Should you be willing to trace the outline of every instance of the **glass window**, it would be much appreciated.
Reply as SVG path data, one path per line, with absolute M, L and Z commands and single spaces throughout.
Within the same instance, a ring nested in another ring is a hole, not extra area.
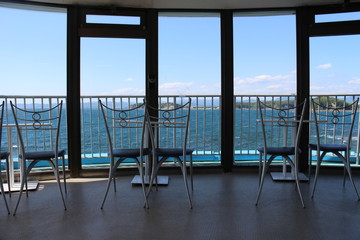
M 143 103 L 145 92 L 145 39 L 100 38 L 81 38 L 81 90 L 82 146 L 82 167 L 86 168 L 104 166 L 108 167 L 108 145 L 105 127 L 98 103 L 100 97 L 105 105 L 114 106 L 121 106 L 125 108 Z M 135 163 L 131 160 L 125 162 Z M 122 142 L 125 139 L 120 138 Z
M 0 66 L 1 94 L 8 105 L 5 111 L 5 124 L 13 124 L 14 122 L 9 104 L 9 100 L 17 105 L 28 110 L 34 110 L 47 109 L 58 104 L 61 100 L 64 102 L 62 114 L 62 122 L 60 138 L 60 148 L 67 149 L 66 108 L 66 103 L 65 99 L 66 91 L 66 77 L 67 29 L 67 17 L 65 9 L 52 8 L 48 7 L 44 8 L 37 6 L 30 10 L 30 6 L 23 6 L 19 4 L 12 4 L 8 3 L 6 7 L 0 6 L 0 29 L 1 33 L 0 42 Z M 11 143 L 15 164 L 16 171 L 19 166 L 18 161 L 18 148 L 15 129 L 7 126 L 4 130 L 2 142 L 2 150 L 7 149 Z M 47 163 L 39 163 L 35 167 L 51 169 Z M 8 143 L 7 132 L 12 128 L 12 142 Z M 26 136 L 25 144 L 31 146 L 31 136 Z
M 113 24 L 136 25 L 140 25 L 140 17 L 138 16 L 125 16 L 105 15 L 97 15 L 87 14 L 86 17 L 86 23 L 106 24 Z
M 257 150 L 258 145 L 263 145 L 260 126 L 257 121 L 258 115 L 256 100 L 257 95 L 264 101 L 277 101 L 282 104 L 288 104 L 293 102 L 296 91 L 296 24 L 295 16 L 288 13 L 281 13 L 286 15 L 270 15 L 262 14 L 262 16 L 254 14 L 241 15 L 239 12 L 234 18 L 234 69 L 235 121 L 234 139 L 235 159 L 242 163 L 251 162 L 255 159 L 258 161 Z
M 192 108 L 191 112 L 189 146 L 195 148 L 194 157 L 194 161 L 213 162 L 219 162 L 220 146 L 220 110 L 219 108 L 221 88 L 221 57 L 220 34 L 220 17 L 219 13 L 166 13 L 159 13 L 159 87 L 160 101 L 163 103 L 168 102 L 183 103 L 187 98 L 183 96 L 191 96 L 192 100 Z
M 310 94 L 315 101 L 319 101 L 323 105 L 333 107 L 337 106 L 340 107 L 349 105 L 360 97 L 360 70 L 359 66 L 360 58 L 360 35 L 346 35 L 344 36 L 338 36 L 316 37 L 310 38 Z M 329 143 L 333 143 L 340 139 L 346 139 L 343 135 L 345 130 L 339 130 L 334 136 L 332 132 L 322 134 L 324 142 Z M 358 158 L 357 147 L 359 143 L 357 137 L 353 137 L 350 154 L 352 162 L 359 164 Z M 339 158 L 333 156 L 333 154 L 327 154 L 324 159 L 325 164 L 343 164 Z M 315 128 L 313 124 L 310 133 L 310 142 L 316 142 Z M 357 136 L 358 124 L 359 122 L 357 114 L 355 121 L 353 136 Z M 340 124 L 344 128 L 349 126 Z
M 270 16 L 234 17 L 234 80 L 235 94 L 291 94 L 296 93 L 296 32 L 295 15 L 281 15 L 277 16 Z
M 356 20 L 360 20 L 360 12 L 350 12 L 346 13 L 339 13 L 327 14 L 323 14 L 315 15 L 315 22 L 317 23 L 332 22 L 349 21 Z
M 315 37 L 310 39 L 310 88 L 311 94 L 358 94 L 360 91 L 360 72 L 359 68 L 360 56 L 359 58 L 360 51 L 360 47 L 359 43 L 360 39 L 360 35 L 349 35 L 345 36 Z
M 66 33 L 67 21 L 66 13 L 59 9 L 53 12 L 28 10 L 11 8 L 0 7 L 0 28 L 1 32 L 0 45 L 0 77 L 2 84 L 2 92 L 7 95 L 66 95 Z

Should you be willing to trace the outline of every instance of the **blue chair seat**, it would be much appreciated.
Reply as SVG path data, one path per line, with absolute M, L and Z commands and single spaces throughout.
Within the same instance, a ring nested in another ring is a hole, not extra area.
M 268 147 L 267 150 L 267 154 L 272 155 L 294 155 L 295 153 L 295 148 L 293 147 Z M 260 153 L 264 153 L 264 147 L 260 147 L 257 149 Z M 299 153 L 301 153 L 301 151 L 299 148 Z
M 341 151 L 346 151 L 347 149 L 347 145 L 343 144 L 320 144 L 319 147 L 320 151 L 332 152 Z M 316 150 L 317 148 L 317 144 L 309 144 L 309 148 L 313 150 Z
M 0 152 L 0 159 L 7 159 L 9 157 L 10 153 L 8 152 Z
M 181 148 L 156 148 L 156 155 L 164 157 L 178 157 L 183 155 L 183 149 Z M 186 155 L 189 155 L 193 153 L 194 149 L 192 148 L 187 148 L 185 151 Z
M 135 158 L 140 156 L 140 149 L 138 148 L 134 148 L 136 149 L 113 149 L 113 153 L 114 157 L 133 157 Z M 150 151 L 149 150 L 148 148 L 144 148 L 143 151 L 143 155 L 148 155 Z
M 42 160 L 55 158 L 55 152 L 53 151 L 37 151 L 35 152 L 26 152 L 25 155 L 25 159 L 38 160 Z M 65 150 L 63 149 L 58 152 L 58 157 L 63 157 L 65 154 Z M 20 158 L 23 156 L 19 155 Z

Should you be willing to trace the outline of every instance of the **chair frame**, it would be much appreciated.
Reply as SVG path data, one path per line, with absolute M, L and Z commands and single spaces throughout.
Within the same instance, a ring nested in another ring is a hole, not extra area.
M 316 135 L 316 144 L 309 144 L 309 177 L 310 179 L 312 164 L 312 151 L 315 150 L 316 151 L 317 159 L 314 182 L 311 197 L 313 198 L 315 191 L 317 183 L 317 179 L 319 174 L 319 170 L 323 159 L 327 153 L 333 153 L 343 162 L 344 166 L 344 176 L 343 185 L 345 185 L 345 178 L 347 173 L 359 201 L 360 199 L 359 194 L 353 179 L 351 171 L 350 160 L 350 154 L 353 130 L 355 120 L 359 101 L 359 98 L 357 99 L 348 106 L 336 107 L 325 106 L 317 102 L 312 98 L 312 104 L 313 116 L 315 121 Z M 326 144 L 328 148 L 324 150 L 325 144 L 321 143 L 320 130 L 320 125 L 326 125 L 324 126 L 332 125 L 336 128 L 336 125 L 341 125 L 345 126 L 347 125 L 350 127 L 348 135 L 346 139 L 342 139 L 342 144 Z M 351 121 L 346 123 L 345 119 L 347 117 L 351 117 Z M 325 113 L 320 112 L 316 109 L 326 110 Z M 325 122 L 320 119 L 321 117 L 326 118 Z M 346 111 L 351 107 L 351 112 Z M 340 148 L 347 150 L 336 150 Z M 344 151 L 344 154 L 340 153 Z
M 192 154 L 195 149 L 187 148 L 191 105 L 191 97 L 189 101 L 179 106 L 175 106 L 172 108 L 157 108 L 147 105 L 147 122 L 149 126 L 152 152 L 152 167 L 151 176 L 147 196 L 149 195 L 155 180 L 156 188 L 157 186 L 157 174 L 162 164 L 169 158 L 174 158 L 178 163 L 182 173 L 186 192 L 190 207 L 191 209 L 193 206 L 188 184 L 187 156 L 189 156 L 190 180 L 191 189 L 193 192 L 193 167 Z M 157 136 L 161 128 L 177 130 L 175 129 L 183 129 L 182 140 L 182 148 L 166 148 L 158 147 L 158 141 Z M 181 115 L 176 115 L 176 111 L 180 111 Z M 185 115 L 182 111 L 186 111 Z M 150 112 L 154 114 L 150 116 Z M 166 153 L 167 150 L 171 152 Z
M 302 103 L 298 104 L 293 107 L 281 108 L 277 108 L 268 105 L 263 102 L 258 98 L 257 99 L 258 107 L 260 115 L 260 119 L 261 123 L 264 146 L 257 148 L 260 154 L 259 159 L 259 186 L 256 199 L 256 205 L 258 205 L 259 200 L 261 193 L 264 181 L 265 175 L 267 172 L 270 165 L 275 158 L 279 156 L 283 157 L 290 165 L 294 170 L 294 174 L 296 185 L 297 190 L 301 201 L 302 206 L 305 207 L 304 201 L 301 193 L 299 176 L 298 175 L 298 161 L 300 150 L 299 145 L 301 133 L 303 125 L 306 106 L 306 98 Z M 268 147 L 267 141 L 266 126 L 273 126 L 291 128 L 297 128 L 296 133 L 295 140 L 293 146 L 289 147 Z M 271 120 L 266 120 L 265 118 L 270 116 L 265 113 L 266 109 L 270 109 L 272 113 Z M 296 110 L 294 116 L 288 116 L 287 112 L 292 110 Z M 277 116 L 274 115 L 274 111 L 279 111 Z M 298 109 L 301 109 L 299 116 L 298 113 Z M 292 159 L 288 156 L 293 156 L 293 159 Z M 268 160 L 268 155 L 270 156 Z
M 105 125 L 108 142 L 110 161 L 109 175 L 104 198 L 102 202 L 101 209 L 103 209 L 108 193 L 112 181 L 114 181 L 114 190 L 116 193 L 116 183 L 115 179 L 116 175 L 116 171 L 118 167 L 124 160 L 129 158 L 134 160 L 138 168 L 140 176 L 143 193 L 145 201 L 145 207 L 149 209 L 148 201 L 147 201 L 145 184 L 144 167 L 144 157 L 149 154 L 148 149 L 144 147 L 145 128 L 147 127 L 146 121 L 145 108 L 145 103 L 139 105 L 133 108 L 125 109 L 118 109 L 114 107 L 110 107 L 102 103 L 102 102 L 99 98 L 99 104 L 102 114 Z M 125 149 L 115 148 L 112 137 L 114 137 L 110 132 L 110 130 L 116 131 L 116 129 L 128 129 L 130 128 L 141 129 L 141 140 L 138 154 L 135 157 L 134 154 L 114 154 L 115 151 Z M 144 108 L 144 114 L 141 115 L 131 116 L 131 112 L 137 111 L 142 108 Z M 118 122 L 118 126 L 114 124 Z M 112 123 L 112 126 L 109 124 Z M 111 113 L 109 116 L 109 112 Z
M 63 178 L 64 182 L 65 192 L 67 192 L 66 187 L 65 156 L 65 150 L 59 150 L 59 140 L 63 101 L 54 106 L 47 109 L 38 111 L 32 110 L 28 110 L 18 107 L 10 101 L 10 103 L 16 126 L 18 139 L 20 146 L 19 158 L 23 167 L 22 170 L 22 175 L 20 187 L 20 193 L 13 215 L 16 214 L 25 185 L 27 197 L 28 196 L 27 185 L 27 177 L 34 166 L 41 161 L 45 161 L 49 163 L 53 170 L 59 189 L 65 211 L 67 209 L 61 185 L 60 180 L 58 158 L 61 157 L 62 163 Z M 23 137 L 23 133 L 30 130 L 33 131 L 49 131 L 52 137 L 53 135 L 53 131 L 56 132 L 55 143 L 52 143 L 52 150 L 34 151 L 26 151 L 27 147 L 24 143 Z M 27 160 L 31 163 L 27 167 Z M 56 117 L 52 114 L 56 112 Z M 31 119 L 27 117 L 31 115 Z M 52 125 L 53 121 L 56 125 Z M 42 154 L 40 156 L 35 154 Z M 21 112 L 23 116 L 20 115 Z
M 5 156 L 6 165 L 7 181 L 8 186 L 9 196 L 11 196 L 11 191 L 9 169 L 9 155 L 7 152 L 3 152 Z M 4 100 L 1 105 L 0 103 L 0 141 L 0 148 L 1 150 L 2 140 L 2 134 L 3 120 L 5 103 Z M 1 173 L 0 178 L 0 187 L 1 193 L 3 196 L 3 197 L 8 214 L 10 214 L 9 206 L 8 205 L 4 190 L 2 178 Z

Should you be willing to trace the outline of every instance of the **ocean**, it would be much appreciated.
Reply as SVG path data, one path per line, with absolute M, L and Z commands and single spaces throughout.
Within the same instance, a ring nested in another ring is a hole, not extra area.
M 203 159 L 207 161 L 220 161 L 219 157 L 221 150 L 220 110 L 217 108 L 208 109 L 204 108 L 190 109 L 190 126 L 188 140 L 188 146 L 195 149 L 194 155 L 196 159 Z M 87 107 L 82 109 L 81 115 L 82 127 L 81 133 L 82 143 L 82 157 L 85 163 L 92 164 L 108 162 L 107 158 L 108 146 L 104 122 L 98 108 L 92 109 Z M 234 119 L 235 126 L 234 131 L 234 147 L 236 156 L 248 156 L 251 160 L 257 153 L 256 149 L 263 144 L 261 128 L 259 121 L 258 111 L 254 109 L 236 109 Z M 141 138 L 140 131 L 133 133 L 128 132 L 118 134 L 116 144 L 119 146 L 137 147 Z M 174 142 L 178 145 L 182 141 L 174 141 L 176 132 L 166 131 L 160 134 L 160 142 L 161 146 L 173 147 Z M 62 119 L 62 129 L 60 137 L 60 147 L 67 150 L 66 111 L 64 111 L 64 115 Z M 274 131 L 270 140 L 273 144 L 281 146 L 284 143 L 283 132 L 278 132 Z M 338 132 L 335 137 L 323 133 L 322 136 L 329 141 L 335 141 L 341 139 L 342 132 Z M 358 118 L 355 122 L 353 142 L 353 151 L 356 150 L 357 140 Z M 310 142 L 316 142 L 315 129 L 312 125 L 310 132 Z M 7 150 L 6 133 L 6 129 L 4 128 L 2 150 Z M 16 153 L 17 143 L 14 136 L 13 141 L 14 150 Z M 13 136 L 17 134 L 13 128 Z M 15 159 L 18 156 L 14 154 Z

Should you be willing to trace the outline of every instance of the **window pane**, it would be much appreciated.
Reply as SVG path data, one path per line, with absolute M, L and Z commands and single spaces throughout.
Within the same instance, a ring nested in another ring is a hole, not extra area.
M 292 94 L 296 92 L 296 76 L 295 72 L 296 66 L 296 36 L 295 32 L 296 28 L 294 15 L 285 15 L 281 16 L 245 17 L 234 17 L 234 80 L 235 94 Z
M 346 36 L 316 37 L 310 39 L 310 86 L 311 94 L 358 94 L 360 91 L 360 72 L 359 67 L 360 57 L 360 47 L 359 43 L 360 39 L 360 35 L 350 35 Z
M 117 24 L 136 25 L 140 25 L 140 17 L 136 16 L 124 16 L 104 15 L 93 15 L 89 14 L 87 15 L 86 16 L 86 21 L 87 23 L 106 24 Z
M 104 103 L 110 106 L 121 106 L 125 108 L 143 103 L 145 92 L 145 39 L 139 39 L 99 38 L 81 38 L 81 113 L 82 123 L 81 127 L 82 139 L 82 166 L 83 168 L 108 166 L 109 161 L 108 154 L 108 145 L 105 127 L 98 103 L 100 97 Z M 127 137 L 122 136 L 117 140 L 126 142 Z M 135 163 L 131 160 L 126 162 Z
M 129 39 L 107 38 L 81 38 L 81 95 L 145 95 L 144 85 L 145 87 L 145 40 L 141 39 Z
M 8 95 L 66 95 L 66 13 L 62 12 L 48 12 L 6 8 L 0 7 L 0 28 L 1 32 L 0 45 L 0 77 L 2 84 L 2 92 Z
M 163 16 L 160 12 L 159 23 L 159 91 L 161 95 L 168 94 L 174 95 L 197 94 L 220 94 L 220 72 L 221 68 L 220 63 L 220 21 L 219 17 L 169 17 Z M 194 12 L 193 16 L 197 15 Z
M 213 14 L 207 15 L 203 13 L 179 13 L 176 17 L 176 13 L 161 13 L 159 19 L 159 94 L 162 96 L 160 100 L 162 103 L 167 102 L 181 104 L 188 99 L 181 96 L 192 95 L 192 105 L 189 136 L 189 146 L 195 149 L 194 155 L 194 161 L 216 162 L 219 163 L 220 145 L 220 111 L 219 107 L 220 99 L 219 95 L 221 91 L 220 84 L 221 80 L 220 29 L 220 21 L 219 14 Z
M 349 21 L 354 20 L 360 20 L 360 12 L 351 12 L 347 13 L 343 13 L 325 14 L 320 14 L 315 16 L 315 21 L 316 23 L 329 22 Z
M 234 81 L 235 107 L 234 111 L 235 119 L 234 139 L 235 159 L 242 163 L 250 162 L 254 160 L 258 161 L 257 151 L 257 147 L 263 145 L 260 126 L 257 122 L 258 116 L 256 101 L 256 96 L 260 96 L 263 101 L 262 95 L 269 95 L 266 100 L 284 102 L 286 105 L 294 99 L 293 93 L 296 93 L 296 48 L 295 15 L 261 16 L 254 16 L 244 16 L 234 17 Z M 280 96 L 285 94 L 289 96 Z
M 54 106 L 63 101 L 63 105 L 62 118 L 59 148 L 67 150 L 66 99 L 66 55 L 67 49 L 66 44 L 67 38 L 66 34 L 67 18 L 65 10 L 61 9 L 48 7 L 43 9 L 39 6 L 34 10 L 21 9 L 22 6 L 18 4 L 11 8 L 13 4 L 9 4 L 8 7 L 0 7 L 0 29 L 1 33 L 0 42 L 0 65 L 1 95 L 5 96 L 2 100 L 7 101 L 7 107 L 5 110 L 5 120 L 4 124 L 14 124 L 13 117 L 9 103 L 11 101 L 20 107 L 29 110 L 36 110 L 47 109 Z M 2 151 L 7 150 L 9 144 L 12 148 L 15 172 L 19 170 L 18 157 L 19 147 L 15 129 L 10 127 L 3 128 Z M 35 142 L 30 140 L 36 136 L 30 133 L 24 140 L 26 145 L 30 147 L 34 147 Z M 47 163 L 39 163 L 35 167 L 44 170 L 51 170 L 51 166 Z M 7 130 L 12 133 L 12 142 L 9 142 L 10 138 L 4 136 L 9 136 Z

